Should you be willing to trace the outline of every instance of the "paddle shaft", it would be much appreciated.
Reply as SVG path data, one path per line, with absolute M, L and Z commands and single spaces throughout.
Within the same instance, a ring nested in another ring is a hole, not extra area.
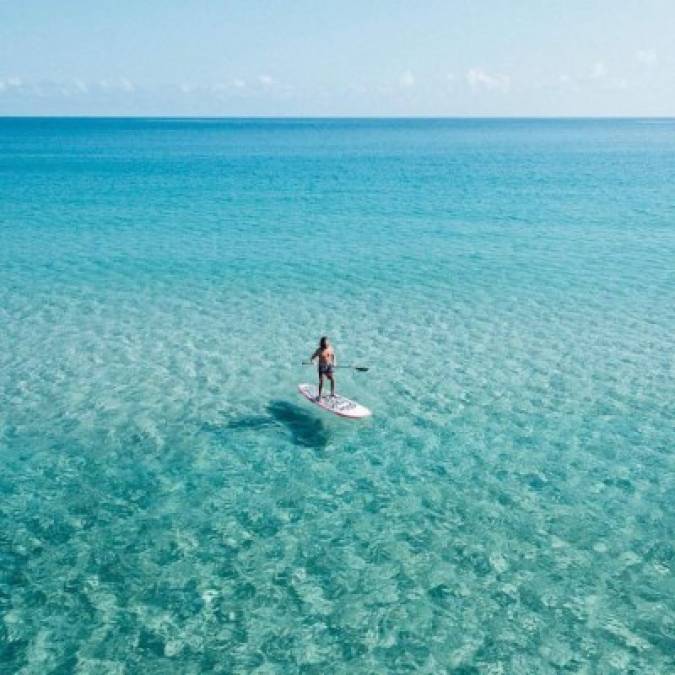
M 350 365 L 341 365 L 339 366 L 333 366 L 333 369 L 343 368 L 344 369 L 353 369 L 361 372 L 365 372 L 369 370 L 369 368 L 365 367 L 356 366 Z M 304 362 L 301 364 L 306 365 L 313 365 L 313 363 L 311 362 Z

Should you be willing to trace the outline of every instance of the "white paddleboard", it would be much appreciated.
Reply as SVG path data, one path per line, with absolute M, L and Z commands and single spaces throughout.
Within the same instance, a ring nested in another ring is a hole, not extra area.
M 325 410 L 339 416 L 355 419 L 367 417 L 372 414 L 370 410 L 364 406 L 356 402 L 339 395 L 333 397 L 324 393 L 319 401 L 318 398 L 318 386 L 310 384 L 300 384 L 298 387 L 299 393 L 312 403 Z

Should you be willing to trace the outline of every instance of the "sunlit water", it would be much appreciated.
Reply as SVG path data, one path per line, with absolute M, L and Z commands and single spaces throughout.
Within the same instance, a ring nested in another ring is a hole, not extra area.
M 675 668 L 675 121 L 420 121 L 4 120 L 0 126 L 0 671 L 30 673 L 442 673 L 667 672 Z M 360 423 L 333 418 L 300 398 L 295 387 L 315 374 L 301 365 L 324 332 L 333 338 L 340 362 L 371 367 L 367 374 L 338 370 L 338 391 L 372 408 L 373 418 Z

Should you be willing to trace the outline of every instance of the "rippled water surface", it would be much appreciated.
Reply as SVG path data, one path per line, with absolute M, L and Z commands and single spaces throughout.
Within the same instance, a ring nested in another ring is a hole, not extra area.
M 30 673 L 442 673 L 669 672 L 675 668 L 675 121 L 406 120 L 2 120 L 0 128 L 0 671 Z M 369 366 L 368 374 L 339 370 L 338 388 L 375 412 L 362 424 L 324 414 L 298 396 L 296 385 L 315 376 L 301 365 L 324 332 L 333 337 L 340 362 Z

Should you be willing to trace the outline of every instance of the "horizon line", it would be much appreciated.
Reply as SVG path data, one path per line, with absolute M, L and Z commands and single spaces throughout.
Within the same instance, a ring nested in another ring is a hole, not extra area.
M 540 115 L 533 114 L 513 115 L 506 115 L 483 113 L 452 115 L 421 114 L 417 115 L 381 114 L 324 114 L 316 115 L 312 114 L 244 115 L 238 114 L 208 115 L 136 114 L 131 115 L 117 114 L 0 114 L 0 119 L 196 119 L 233 120 L 240 119 L 281 120 L 285 119 L 292 120 L 333 120 L 337 119 L 366 120 L 380 120 L 389 119 L 412 120 L 490 119 L 511 120 L 530 120 L 534 119 L 549 120 L 569 119 L 574 120 L 637 120 L 644 119 L 667 120 L 675 120 L 675 114 L 663 115 Z

